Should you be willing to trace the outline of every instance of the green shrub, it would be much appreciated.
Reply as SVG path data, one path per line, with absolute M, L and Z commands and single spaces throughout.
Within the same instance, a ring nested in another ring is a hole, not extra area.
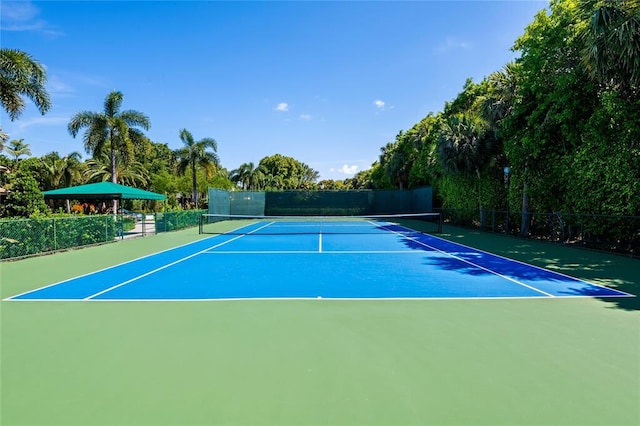
M 177 211 L 158 213 L 156 215 L 156 223 L 155 225 L 156 233 L 179 230 L 191 227 L 195 227 L 199 225 L 199 219 L 202 214 L 208 212 L 205 210 L 180 210 L 182 211 Z
M 5 259 L 28 256 L 30 255 L 113 241 L 118 234 L 118 229 L 122 226 L 113 215 L 93 215 L 91 216 L 74 216 L 47 218 L 13 219 L 0 221 L 0 259 Z

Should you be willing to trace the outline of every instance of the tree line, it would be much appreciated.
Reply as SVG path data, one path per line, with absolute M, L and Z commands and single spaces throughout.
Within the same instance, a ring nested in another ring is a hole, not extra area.
M 467 81 L 459 94 L 445 105 L 442 112 L 428 115 L 409 130 L 399 132 L 394 141 L 382 147 L 379 159 L 371 168 L 358 174 L 355 178 L 375 188 L 402 188 L 432 185 L 440 206 L 459 209 L 513 209 L 521 211 L 524 222 L 529 211 L 593 214 L 640 215 L 640 2 L 624 0 L 553 0 L 547 10 L 540 11 L 513 45 L 513 50 L 521 53 L 518 58 L 479 82 Z
M 257 167 L 250 163 L 242 164 L 238 169 L 229 171 L 221 166 L 215 139 L 207 137 L 197 141 L 187 129 L 180 130 L 178 136 L 184 146 L 172 151 L 167 144 L 153 142 L 141 131 L 150 129 L 150 119 L 144 114 L 135 110 L 122 110 L 124 95 L 115 90 L 105 97 L 103 112 L 81 111 L 73 116 L 68 125 L 68 131 L 74 137 L 81 135 L 85 150 L 92 157 L 83 162 L 79 151 L 61 155 L 56 150 L 41 157 L 31 157 L 30 145 L 22 139 L 9 140 L 9 136 L 3 133 L 0 148 L 6 155 L 0 155 L 0 185 L 7 194 L 0 208 L 0 216 L 28 216 L 35 213 L 44 214 L 49 210 L 42 200 L 41 191 L 101 181 L 109 181 L 167 194 L 172 207 L 192 207 L 203 206 L 199 202 L 200 194 L 206 194 L 208 187 L 229 189 L 240 187 L 244 189 L 313 189 L 319 173 L 300 161 L 278 154 L 263 158 Z M 0 53 L 3 68 L 0 79 L 7 82 L 2 89 L 15 92 L 13 97 L 2 97 L 2 105 L 12 119 L 18 119 L 24 107 L 24 101 L 20 95 L 30 98 L 44 115 L 50 107 L 45 87 L 46 75 L 42 66 L 24 52 L 2 49 Z M 18 74 L 31 74 L 20 86 Z
M 349 179 L 318 181 L 319 173 L 298 160 L 279 154 L 263 158 L 258 164 L 246 163 L 231 171 L 222 167 L 216 153 L 218 144 L 211 138 L 196 139 L 184 128 L 177 133 L 184 147 L 173 151 L 165 144 L 151 141 L 142 133 L 150 127 L 149 117 L 135 110 L 122 111 L 123 93 L 108 93 L 102 112 L 78 112 L 68 124 L 70 135 L 80 136 L 91 158 L 81 163 L 79 152 L 60 155 L 56 151 L 39 158 L 29 158 L 28 144 L 1 133 L 4 155 L 0 156 L 0 164 L 11 173 L 0 173 L 1 186 L 8 189 L 7 202 L 18 187 L 45 190 L 93 181 L 109 180 L 167 194 L 180 194 L 194 206 L 209 187 L 252 190 L 282 190 L 401 189 L 432 185 L 438 206 L 460 209 L 510 209 L 522 211 L 524 230 L 527 211 L 640 215 L 640 4 L 633 0 L 552 0 L 547 10 L 541 10 L 511 47 L 520 57 L 478 82 L 467 80 L 458 96 L 444 104 L 442 112 L 430 113 L 408 130 L 399 131 L 394 140 L 381 147 L 379 158 L 371 167 Z M 45 114 L 50 107 L 44 68 L 24 52 L 0 49 L 0 102 L 12 120 L 20 118 L 26 96 Z M 28 210 L 4 209 L 5 214 L 27 214 Z

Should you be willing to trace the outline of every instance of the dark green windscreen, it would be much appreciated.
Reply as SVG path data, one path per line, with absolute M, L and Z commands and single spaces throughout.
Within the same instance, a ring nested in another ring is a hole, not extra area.
M 230 201 L 229 192 L 225 190 L 209 188 L 208 193 L 209 198 L 208 203 L 208 210 L 209 214 L 230 214 Z
M 265 192 L 261 191 L 236 191 L 229 193 L 230 201 L 230 214 L 235 215 L 265 215 Z
M 337 191 L 275 191 L 271 192 L 255 191 L 227 191 L 216 189 L 209 189 L 209 214 L 256 215 L 278 216 L 283 215 L 340 215 L 347 216 L 381 214 L 419 213 L 432 211 L 432 191 L 430 187 L 411 190 L 393 190 L 375 191 L 369 190 Z

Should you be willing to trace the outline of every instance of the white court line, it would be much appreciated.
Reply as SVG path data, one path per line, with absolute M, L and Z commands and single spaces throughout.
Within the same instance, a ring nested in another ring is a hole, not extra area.
M 88 300 L 106 293 L 120 287 L 167 268 L 201 254 L 214 249 L 251 234 L 251 233 L 256 232 L 270 225 L 269 223 L 265 225 L 247 233 L 247 234 L 237 236 L 221 243 L 210 247 L 190 255 L 182 258 L 158 268 L 108 288 L 85 298 L 82 300 Z
M 153 271 L 111 288 L 83 299 L 14 299 L 20 296 L 69 281 L 123 265 L 158 254 L 201 242 L 221 235 L 214 235 L 144 256 L 93 272 L 85 274 L 6 298 L 4 301 L 35 302 L 60 301 L 84 301 L 97 302 L 106 301 L 110 302 L 119 301 L 126 302 L 201 301 L 270 300 L 316 300 L 312 297 L 274 298 L 269 297 L 261 298 L 217 298 L 195 299 L 92 299 L 92 298 L 132 281 L 155 272 Z M 555 296 L 500 274 L 496 272 L 407 236 L 400 232 L 387 230 L 426 247 L 474 266 L 529 288 L 546 296 L 502 297 L 429 297 L 367 298 L 324 298 L 320 300 L 365 300 L 369 301 L 398 300 L 478 300 L 511 299 L 552 298 L 556 299 L 577 298 L 591 298 L 595 296 L 589 295 Z M 432 235 L 426 236 L 456 245 L 477 252 L 483 253 L 510 261 L 569 278 L 574 280 L 619 293 L 614 295 L 608 295 L 604 297 L 636 297 L 635 295 L 573 277 L 563 273 L 549 270 L 545 268 L 492 253 Z M 319 253 L 315 251 L 278 251 L 268 252 L 262 251 L 250 252 L 246 251 L 238 252 L 231 251 L 211 252 L 207 251 L 274 224 L 271 222 L 246 234 L 220 244 L 211 247 L 159 269 L 165 268 L 199 254 L 258 254 Z M 322 253 L 329 254 L 411 253 L 422 254 L 425 252 L 404 250 L 402 251 L 331 251 Z M 407 228 L 407 231 L 416 232 L 411 230 Z
M 143 298 L 139 299 L 110 299 L 108 298 L 96 299 L 14 299 L 8 301 L 25 303 L 34 302 L 91 302 L 95 303 L 106 302 L 122 302 L 126 303 L 137 302 L 228 302 L 255 301 L 316 301 L 320 302 L 325 301 L 367 301 L 372 302 L 379 301 L 383 302 L 388 301 L 444 301 L 467 300 L 481 301 L 502 300 L 527 300 L 531 299 L 538 300 L 542 299 L 547 300 L 579 299 L 592 298 L 594 296 L 582 295 L 560 296 L 551 298 L 547 296 L 516 296 L 456 297 L 452 296 L 446 297 L 389 297 L 377 298 L 355 297 L 351 298 L 345 297 L 322 297 L 320 298 L 311 296 L 307 297 L 270 297 L 204 298 L 190 298 L 178 299 L 174 298 L 164 299 L 147 299 Z M 626 297 L 628 296 L 617 295 L 613 296 L 606 296 L 607 298 L 620 297 Z
M 147 276 L 189 259 L 205 252 L 209 250 L 223 245 L 243 237 L 242 235 L 241 235 L 219 244 L 205 249 L 201 251 L 182 258 L 158 268 L 113 286 L 94 294 L 87 297 L 82 300 L 89 300 L 100 295 L 120 287 L 137 280 Z
M 401 254 L 424 255 L 428 251 L 404 250 L 332 250 L 328 251 L 323 249 L 322 251 L 314 250 L 275 250 L 269 251 L 265 250 L 259 251 L 214 251 L 203 253 L 209 255 L 234 254 L 320 254 L 318 253 L 327 254 Z
M 577 278 L 570 275 L 552 270 L 539 266 L 531 264 L 504 256 L 479 249 L 429 234 L 423 234 L 429 237 L 453 244 L 478 252 L 483 253 L 513 262 L 514 262 L 550 273 L 555 274 L 604 289 L 615 291 L 622 294 L 618 296 L 611 295 L 599 297 L 636 297 L 636 295 L 585 280 L 581 278 Z M 598 297 L 596 296 L 584 296 L 587 297 Z M 560 297 L 569 297 L 567 296 L 557 296 Z
M 597 287 L 613 291 L 620 293 L 620 295 L 613 295 L 601 296 L 604 297 L 636 297 L 636 295 L 595 283 L 560 272 L 559 272 L 535 265 L 483 250 L 460 243 L 436 236 L 431 234 L 427 234 L 404 227 L 400 226 L 409 232 L 416 233 L 416 232 L 429 237 L 435 239 L 463 247 L 473 251 L 486 254 L 533 268 L 581 282 Z M 388 230 L 390 231 L 428 247 L 451 256 L 468 263 L 494 273 L 494 272 L 474 264 L 449 253 L 430 246 L 407 236 L 399 232 Z M 511 280 L 517 283 L 527 286 L 526 284 L 520 283 L 515 280 Z M 576 296 L 579 297 L 598 297 L 596 296 Z M 550 296 L 553 297 L 570 297 L 568 296 Z M 531 287 L 531 288 L 537 291 L 542 291 Z
M 122 266 L 143 259 L 173 250 L 174 250 L 204 241 L 208 239 L 219 237 L 221 235 L 216 235 L 207 237 L 198 240 L 156 252 L 130 260 L 111 266 L 67 279 L 31 290 L 14 295 L 8 298 L 3 299 L 3 301 L 8 301 L 26 294 L 38 291 L 74 280 L 80 278 L 98 273 Z
M 402 236 L 402 237 L 434 250 L 461 261 L 493 274 L 522 286 L 526 287 L 532 290 L 545 295 L 549 297 L 555 298 L 556 296 L 534 287 L 521 282 L 517 280 L 477 264 L 462 258 L 451 253 L 446 252 L 435 247 L 431 246 L 416 239 L 405 235 L 399 232 L 389 230 L 389 231 L 397 234 Z
M 178 249 L 210 239 L 216 238 L 225 235 L 230 235 L 228 234 L 217 234 L 211 236 L 198 239 L 198 240 L 182 244 L 178 246 L 162 250 L 111 266 L 77 276 L 60 281 L 44 286 L 17 294 L 1 300 L 4 301 L 8 301 L 23 300 L 15 298 L 61 284 L 74 280 L 112 269 L 134 262 L 163 253 Z M 247 226 L 248 225 L 244 225 L 229 232 L 235 232 Z M 63 300 L 77 300 L 75 299 L 60 299 Z M 54 301 L 58 299 L 45 299 Z M 250 232 L 255 232 L 259 228 Z M 26 299 L 29 300 L 37 300 L 35 299 Z
M 385 229 L 385 226 L 381 226 L 381 228 L 393 233 L 401 236 L 406 239 L 413 241 L 419 244 L 446 255 L 454 258 L 462 262 L 466 263 L 500 277 L 530 289 L 534 291 L 545 295 L 548 297 L 554 298 L 557 296 L 526 284 L 507 276 L 462 258 L 453 254 L 449 253 L 410 237 L 400 232 L 391 230 L 387 228 Z M 321 252 L 321 238 L 322 234 L 318 234 L 321 235 L 319 239 L 320 243 L 319 252 Z M 376 223 L 369 222 L 376 227 L 380 227 Z

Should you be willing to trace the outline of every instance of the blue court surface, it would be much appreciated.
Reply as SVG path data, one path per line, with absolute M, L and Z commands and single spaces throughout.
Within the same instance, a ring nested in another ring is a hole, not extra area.
M 312 224 L 265 223 L 250 224 L 239 232 L 214 236 L 9 298 L 15 301 L 125 301 L 271 299 L 403 299 L 610 297 L 628 297 L 632 295 L 541 268 L 526 264 L 411 230 L 391 223 L 349 222 L 324 225 L 315 231 Z

